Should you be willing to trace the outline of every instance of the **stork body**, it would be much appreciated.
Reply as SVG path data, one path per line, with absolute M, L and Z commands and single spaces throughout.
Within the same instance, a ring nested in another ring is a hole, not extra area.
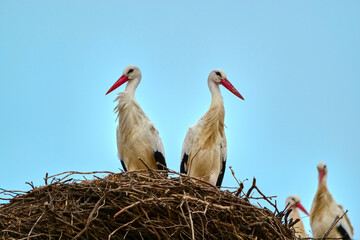
M 297 219 L 299 219 L 299 221 L 294 225 L 295 233 L 296 237 L 301 238 L 306 238 L 308 237 L 306 233 L 306 231 L 299 212 L 298 209 L 302 210 L 302 211 L 308 215 L 309 215 L 307 211 L 305 209 L 300 202 L 301 201 L 299 196 L 295 195 L 290 195 L 286 200 L 286 204 L 287 208 L 292 210 L 289 215 L 289 219 L 293 219 L 293 221 Z
M 244 99 L 240 94 L 231 84 L 227 79 L 226 75 L 223 71 L 218 69 L 211 72 L 208 79 L 208 84 L 212 97 L 212 99 L 210 107 L 203 117 L 194 125 L 190 127 L 187 133 L 182 147 L 180 172 L 199 178 L 212 184 L 217 186 L 221 186 L 225 170 L 227 155 L 227 143 L 224 128 L 224 121 L 225 113 L 223 101 L 219 86 L 220 84 L 224 86 L 241 99 Z
M 138 67 L 131 65 L 124 69 L 123 74 L 115 84 L 110 89 L 107 94 L 114 90 L 126 82 L 128 82 L 125 91 L 120 93 L 116 99 L 118 103 L 114 110 L 119 121 L 116 132 L 117 140 L 118 155 L 125 171 L 132 171 L 148 168 L 138 159 L 141 158 L 151 169 L 162 169 L 166 166 L 164 148 L 158 131 L 155 126 L 143 111 L 135 99 L 135 91 L 141 80 L 141 72 Z
M 314 237 L 323 237 L 335 220 L 337 216 L 339 217 L 343 215 L 344 211 L 342 206 L 336 203 L 332 196 L 327 187 L 327 169 L 326 164 L 322 162 L 317 165 L 319 176 L 319 183 L 318 188 L 313 201 L 310 213 L 310 222 L 312 231 Z M 336 225 L 327 237 L 332 238 L 341 238 L 345 240 L 352 239 L 353 235 L 353 228 L 347 215 L 347 213 Z

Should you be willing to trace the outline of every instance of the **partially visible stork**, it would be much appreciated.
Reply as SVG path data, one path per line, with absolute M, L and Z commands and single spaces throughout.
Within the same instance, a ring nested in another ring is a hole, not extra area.
M 114 110 L 117 115 L 119 122 L 116 133 L 117 137 L 117 141 L 118 155 L 125 171 L 132 171 L 142 169 L 147 169 L 145 165 L 137 158 L 141 158 L 151 169 L 162 169 L 166 166 L 164 148 L 158 131 L 150 120 L 143 111 L 135 99 L 135 91 L 141 80 L 141 71 L 137 66 L 131 65 L 126 67 L 122 75 L 114 85 L 110 88 L 106 94 L 108 94 L 128 81 L 124 92 L 119 93 L 117 98 L 114 100 L 119 102 L 118 103 Z
M 289 219 L 293 219 L 293 221 L 297 219 L 299 219 L 299 221 L 294 225 L 295 233 L 296 237 L 301 238 L 306 238 L 308 237 L 306 233 L 305 228 L 300 216 L 298 209 L 302 210 L 305 214 L 309 215 L 309 214 L 300 202 L 301 200 L 299 196 L 297 195 L 292 195 L 288 196 L 285 202 L 287 208 L 292 210 L 289 215 Z
M 328 230 L 336 219 L 338 217 L 342 216 L 344 212 L 343 207 L 335 202 L 327 187 L 327 172 L 328 172 L 326 164 L 324 162 L 320 162 L 317 166 L 318 171 L 319 175 L 319 181 L 318 188 L 313 201 L 310 213 L 310 223 L 313 234 L 313 237 L 319 238 L 324 236 L 324 235 Z M 353 228 L 346 213 L 333 229 L 328 236 L 330 238 L 341 238 L 345 240 L 352 239 L 353 235 Z
M 227 79 L 225 72 L 219 69 L 216 69 L 211 72 L 208 78 L 208 86 L 212 95 L 212 99 L 210 107 L 203 117 L 194 125 L 189 128 L 182 146 L 180 172 L 191 176 L 200 178 L 216 186 L 221 186 L 225 170 L 227 155 L 227 144 L 224 129 L 224 121 L 225 113 L 223 101 L 219 86 L 222 85 L 238 97 L 244 100 L 244 99 L 241 95 Z

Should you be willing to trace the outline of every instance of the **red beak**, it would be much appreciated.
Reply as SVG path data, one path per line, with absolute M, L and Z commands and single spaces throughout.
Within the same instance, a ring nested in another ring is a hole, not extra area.
M 122 75 L 114 84 L 108 91 L 106 94 L 106 95 L 113 91 L 114 90 L 119 87 L 123 84 L 128 81 L 128 76 L 124 75 Z
M 221 79 L 220 85 L 221 84 L 225 87 L 235 95 L 243 100 L 245 99 L 242 96 L 235 88 L 227 79 L 228 78 L 223 78 L 225 79 Z
M 295 206 L 299 208 L 301 210 L 306 214 L 309 215 L 309 214 L 306 210 L 300 203 L 299 201 Z
M 324 176 L 324 171 L 323 170 L 319 170 L 319 182 L 321 182 Z

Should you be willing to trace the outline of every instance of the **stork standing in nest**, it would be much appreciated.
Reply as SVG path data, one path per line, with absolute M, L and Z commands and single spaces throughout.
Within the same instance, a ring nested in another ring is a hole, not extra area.
M 222 85 L 238 97 L 244 100 L 244 99 L 241 95 L 227 79 L 225 72 L 219 69 L 216 69 L 211 72 L 208 78 L 208 86 L 212 95 L 212 99 L 210 107 L 203 117 L 194 125 L 189 128 L 186 135 L 182 148 L 181 159 L 180 172 L 191 176 L 200 178 L 216 186 L 221 186 L 225 170 L 227 155 L 227 144 L 224 129 L 224 121 L 225 113 L 223 101 L 219 86 Z
M 294 222 L 296 219 L 300 219 L 299 220 L 294 226 L 295 232 L 296 237 L 301 238 L 305 238 L 309 237 L 307 236 L 305 228 L 300 216 L 300 214 L 298 210 L 299 209 L 305 213 L 305 214 L 309 215 L 309 214 L 300 202 L 301 201 L 299 196 L 297 195 L 291 195 L 286 199 L 285 203 L 287 208 L 290 209 L 291 209 L 291 211 L 289 215 L 289 219 L 293 219 Z
M 310 213 L 310 223 L 313 234 L 315 238 L 323 237 L 335 221 L 337 217 L 341 217 L 344 213 L 343 207 L 335 202 L 327 187 L 327 172 L 328 172 L 326 164 L 324 162 L 320 162 L 317 166 L 318 171 L 319 175 L 319 181 L 318 188 L 313 201 Z M 353 235 L 353 228 L 346 213 L 336 225 L 332 230 L 328 236 L 330 238 L 340 238 L 346 240 L 352 239 Z
M 118 103 L 114 110 L 119 121 L 116 132 L 117 140 L 118 155 L 124 170 L 127 171 L 131 171 L 149 168 L 163 170 L 166 165 L 165 159 L 164 148 L 158 131 L 155 126 L 143 111 L 135 99 L 135 91 L 141 80 L 141 71 L 137 66 L 131 65 L 126 67 L 122 75 L 114 85 L 110 88 L 106 94 L 108 94 L 128 81 L 124 92 L 119 93 L 117 98 L 114 100 L 119 102 Z M 138 159 L 140 158 L 146 163 L 147 167 Z

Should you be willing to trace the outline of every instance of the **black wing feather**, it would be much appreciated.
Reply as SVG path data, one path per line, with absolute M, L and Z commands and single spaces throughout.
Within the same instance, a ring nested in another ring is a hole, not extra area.
M 157 151 L 154 151 L 153 153 L 156 163 L 156 164 L 158 168 L 158 170 L 167 170 L 167 167 L 166 162 L 164 156 L 161 152 Z
M 336 227 L 339 232 L 341 235 L 343 240 L 351 240 L 351 239 L 348 233 L 342 225 L 341 224 Z
M 221 187 L 221 186 L 223 179 L 226 167 L 226 159 L 223 159 L 222 164 L 222 168 L 219 174 L 217 181 L 216 186 Z
M 123 160 L 121 158 L 120 161 L 122 165 L 124 171 L 127 172 L 127 169 L 125 164 Z
M 188 159 L 188 155 L 186 154 L 184 154 L 181 162 L 180 169 L 180 173 L 181 173 L 187 174 L 187 170 L 186 172 L 185 168 L 187 165 Z

